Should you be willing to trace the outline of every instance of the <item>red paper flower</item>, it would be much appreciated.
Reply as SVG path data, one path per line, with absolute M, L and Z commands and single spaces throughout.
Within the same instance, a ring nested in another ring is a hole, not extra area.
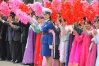
M 99 5 L 98 3 L 96 15 L 99 15 Z
M 28 6 L 27 6 L 23 3 L 24 4 L 20 4 L 19 9 L 20 9 L 24 12 L 28 12 L 29 10 Z
M 71 16 L 73 16 L 71 12 L 72 10 L 71 11 L 72 6 L 71 6 L 70 2 L 65 2 L 67 3 L 62 3 L 61 6 L 60 10 L 60 14 L 63 19 L 66 19 L 67 23 L 68 24 L 72 24 L 73 22 L 73 17 Z
M 85 11 L 85 15 L 87 18 L 87 20 L 92 21 L 94 19 L 95 15 L 95 11 L 90 4 L 86 9 Z
M 57 12 L 53 6 L 52 6 L 51 2 L 47 2 L 46 4 L 46 8 L 48 8 L 52 10 L 51 19 L 54 23 L 57 19 L 58 17 L 58 16 Z
M 52 6 L 51 2 L 47 1 L 49 2 L 46 2 L 45 7 L 49 7 L 47 8 L 51 7 L 52 7 Z
M 82 20 L 84 16 L 83 5 L 80 0 L 78 0 L 74 2 L 72 11 L 73 13 L 73 17 L 76 23 L 77 22 L 78 22 Z

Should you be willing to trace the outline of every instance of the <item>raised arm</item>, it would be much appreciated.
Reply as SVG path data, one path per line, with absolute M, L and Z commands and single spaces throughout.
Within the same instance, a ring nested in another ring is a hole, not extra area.
M 59 27 L 56 28 L 55 25 L 53 29 L 55 33 L 59 34 L 61 32 Z

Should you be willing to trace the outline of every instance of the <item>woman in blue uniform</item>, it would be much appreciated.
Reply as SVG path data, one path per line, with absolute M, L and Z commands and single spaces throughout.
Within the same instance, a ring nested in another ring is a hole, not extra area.
M 41 48 L 42 52 L 42 56 L 45 56 L 46 58 L 47 66 L 52 66 L 51 52 L 52 47 L 53 48 L 52 44 L 53 40 L 53 36 L 51 32 L 52 31 L 54 27 L 53 28 L 53 24 L 50 19 L 50 16 L 52 12 L 51 10 L 47 8 L 43 8 L 42 10 L 44 19 L 45 20 L 43 24 L 42 25 L 42 34 L 43 32 L 42 37 L 42 42 L 41 40 L 42 44 L 42 50 Z

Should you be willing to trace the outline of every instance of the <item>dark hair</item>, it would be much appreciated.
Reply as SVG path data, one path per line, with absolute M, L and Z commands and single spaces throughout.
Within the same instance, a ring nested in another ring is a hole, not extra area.
M 60 17 L 58 20 L 61 24 L 62 20 Z
M 45 18 L 41 16 L 41 19 L 43 19 Z
M 52 0 L 48 0 L 51 2 L 52 2 Z
M 41 16 L 36 16 L 36 19 L 40 19 L 38 18 L 43 19 L 45 18 Z
M 98 22 L 96 21 L 98 20 L 94 20 L 94 23 Z
M 45 12 L 45 13 L 50 15 L 52 13 L 49 12 Z
M 96 18 L 99 18 L 99 16 L 96 16 Z
M 13 18 L 15 18 L 15 16 L 16 16 L 14 12 L 10 12 L 10 16 Z
M 32 11 L 31 16 L 35 15 L 35 11 Z
M 86 24 L 84 23 L 88 22 L 86 23 L 92 25 L 91 21 L 87 21 L 85 22 L 83 23 Z
M 99 23 L 99 19 L 98 18 L 96 22 Z
M 83 17 L 83 20 L 86 21 L 86 17 Z
M 63 19 L 64 22 L 66 22 L 66 19 Z

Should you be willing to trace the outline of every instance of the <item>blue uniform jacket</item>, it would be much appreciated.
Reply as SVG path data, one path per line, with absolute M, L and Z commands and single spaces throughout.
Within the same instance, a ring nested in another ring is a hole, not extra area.
M 53 36 L 51 32 L 48 32 L 48 30 L 53 30 L 54 27 L 52 22 L 48 19 L 48 20 L 45 21 L 42 26 L 42 32 L 46 33 L 48 34 L 43 34 L 42 37 L 42 44 L 45 44 L 52 45 L 53 40 Z

